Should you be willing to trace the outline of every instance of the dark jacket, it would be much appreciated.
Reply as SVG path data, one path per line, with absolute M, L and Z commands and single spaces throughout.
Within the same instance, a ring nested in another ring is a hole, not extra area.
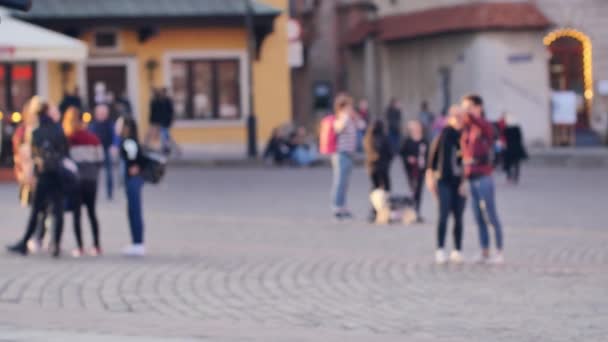
M 79 96 L 75 95 L 65 95 L 61 102 L 59 107 L 62 117 L 69 107 L 74 107 L 80 110 L 84 109 L 83 108 L 82 100 Z
M 504 130 L 504 135 L 506 143 L 506 149 L 504 153 L 505 164 L 510 164 L 519 162 L 528 158 L 528 155 L 523 142 L 523 137 L 521 129 L 519 126 L 507 126 Z
M 463 167 L 461 155 L 460 133 L 448 125 L 432 143 L 429 153 L 427 168 L 433 171 L 436 179 L 441 182 L 456 183 L 460 183 L 463 179 Z
M 423 170 L 426 169 L 428 153 L 429 149 L 428 142 L 424 139 L 416 141 L 408 137 L 403 144 L 400 153 L 405 167 L 408 172 L 415 169 Z M 416 158 L 417 163 L 413 164 L 409 163 L 409 158 L 412 157 Z
M 373 134 L 373 132 L 368 132 L 364 139 L 364 149 L 366 156 L 366 165 L 370 173 L 380 170 L 388 170 L 393 157 L 393 150 L 387 136 L 383 134 Z
M 394 134 L 400 134 L 401 130 L 402 120 L 402 113 L 400 109 L 396 107 L 390 107 L 388 108 L 386 113 L 389 133 Z
M 174 109 L 173 102 L 170 98 L 166 97 L 158 97 L 153 99 L 150 106 L 150 113 L 151 111 L 150 122 L 153 124 L 161 126 L 166 128 L 171 127 L 174 119 Z
M 90 126 L 90 130 L 100 141 L 104 149 L 108 149 L 113 145 L 114 139 L 114 124 L 110 119 L 103 121 L 96 121 L 92 122 Z
M 36 166 L 35 168 L 38 175 L 53 172 L 57 172 L 63 159 L 69 156 L 69 147 L 68 142 L 61 127 L 46 116 L 41 116 L 39 127 L 33 132 L 32 143 L 32 155 Z
M 132 178 L 129 174 L 129 169 L 134 166 L 138 166 L 141 171 L 145 166 L 146 160 L 143 153 L 141 146 L 138 141 L 134 139 L 129 138 L 122 140 L 120 150 L 120 155 L 122 159 L 125 163 L 126 178 Z

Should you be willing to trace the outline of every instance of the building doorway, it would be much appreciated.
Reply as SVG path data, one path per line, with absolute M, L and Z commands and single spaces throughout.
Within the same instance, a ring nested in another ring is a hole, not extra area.
M 137 118 L 139 116 L 138 89 L 138 84 L 137 63 L 134 57 L 104 57 L 90 59 L 80 68 L 80 80 L 81 84 L 86 85 L 86 97 L 87 101 L 91 107 L 100 102 L 103 98 L 109 94 L 113 95 L 114 99 L 123 98 L 128 100 L 133 116 Z
M 550 54 L 550 78 L 551 90 L 555 92 L 562 91 L 569 91 L 575 93 L 577 98 L 577 113 L 576 122 L 572 134 L 577 136 L 571 139 L 577 143 L 582 140 L 594 140 L 594 134 L 591 130 L 591 126 L 593 91 L 592 47 L 590 38 L 582 32 L 571 29 L 555 30 L 545 37 L 544 42 Z
M 127 80 L 127 70 L 126 66 L 87 66 L 87 86 L 88 102 L 92 107 L 100 103 L 114 102 L 108 98 L 116 99 L 125 95 L 126 94 Z

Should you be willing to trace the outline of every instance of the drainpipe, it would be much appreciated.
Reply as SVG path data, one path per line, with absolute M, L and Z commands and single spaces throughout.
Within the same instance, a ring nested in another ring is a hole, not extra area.
M 249 158 L 255 159 L 258 155 L 257 140 L 257 119 L 255 113 L 255 98 L 254 93 L 253 70 L 256 53 L 256 39 L 254 29 L 254 8 L 251 0 L 244 0 L 246 11 L 245 20 L 248 42 L 248 83 L 249 113 L 247 119 L 247 154 Z

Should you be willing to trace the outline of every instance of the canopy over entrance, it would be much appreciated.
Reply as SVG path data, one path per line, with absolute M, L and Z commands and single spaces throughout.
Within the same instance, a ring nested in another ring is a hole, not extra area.
M 78 40 L 38 26 L 18 20 L 5 13 L 0 13 L 0 61 L 7 62 L 32 61 L 39 60 L 74 61 L 79 61 L 83 60 L 87 57 L 88 51 L 86 44 Z

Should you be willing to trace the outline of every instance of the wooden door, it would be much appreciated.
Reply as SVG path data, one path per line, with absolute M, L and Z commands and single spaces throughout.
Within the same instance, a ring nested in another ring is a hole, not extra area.
M 88 99 L 89 103 L 92 106 L 99 102 L 99 92 L 95 90 L 102 85 L 105 89 L 106 95 L 112 93 L 115 99 L 125 94 L 127 90 L 127 70 L 126 66 L 89 66 L 87 70 L 88 83 L 87 81 Z

